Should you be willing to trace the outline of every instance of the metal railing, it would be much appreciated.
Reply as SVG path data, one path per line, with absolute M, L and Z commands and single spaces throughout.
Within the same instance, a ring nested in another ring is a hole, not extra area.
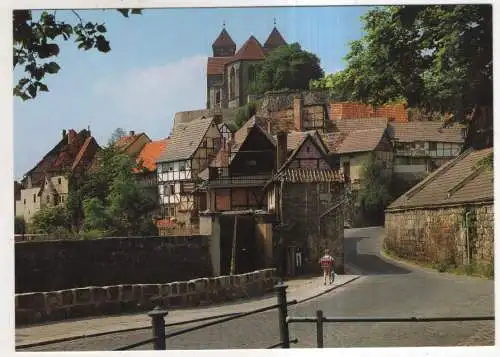
M 494 316 L 481 316 L 459 317 L 323 317 L 323 310 L 316 310 L 316 317 L 290 317 L 287 319 L 287 323 L 316 323 L 317 345 L 318 348 L 324 348 L 324 323 L 342 323 L 349 322 L 353 323 L 370 322 L 384 323 L 391 322 L 445 322 L 468 321 L 483 321 L 494 320 Z
M 280 283 L 275 288 L 277 295 L 277 304 L 257 309 L 251 311 L 226 314 L 170 324 L 165 324 L 165 317 L 169 313 L 165 310 L 157 307 L 147 315 L 151 316 L 152 338 L 115 349 L 115 351 L 129 350 L 152 342 L 155 350 L 166 350 L 166 339 L 173 337 L 240 318 L 275 309 L 278 309 L 278 317 L 280 338 L 280 342 L 265 348 L 269 349 L 278 348 L 290 348 L 290 344 L 298 343 L 298 338 L 290 339 L 290 334 L 289 327 L 291 323 L 312 323 L 316 324 L 317 348 L 324 348 L 324 323 L 365 323 L 375 322 L 379 323 L 400 322 L 411 322 L 415 323 L 424 322 L 445 322 L 468 321 L 495 321 L 495 316 L 440 317 L 329 317 L 325 317 L 322 310 L 316 310 L 316 317 L 288 317 L 288 306 L 297 304 L 296 300 L 288 302 L 286 293 L 287 285 Z M 215 320 L 203 324 L 167 334 L 166 327 L 183 324 L 206 321 L 207 320 Z
M 121 351 L 128 350 L 148 344 L 153 343 L 154 350 L 166 350 L 166 340 L 170 338 L 208 327 L 220 324 L 240 318 L 276 309 L 278 308 L 280 325 L 280 342 L 266 348 L 269 349 L 280 347 L 288 349 L 291 343 L 298 343 L 297 339 L 290 340 L 286 320 L 287 316 L 288 306 L 297 304 L 296 299 L 287 303 L 286 296 L 286 285 L 279 284 L 275 286 L 277 293 L 277 304 L 261 308 L 246 312 L 240 312 L 220 315 L 169 324 L 165 324 L 165 318 L 168 314 L 168 311 L 159 307 L 155 307 L 152 311 L 147 314 L 151 317 L 152 338 L 144 340 L 114 349 L 112 351 Z M 167 334 L 166 327 L 177 325 L 206 321 L 207 320 L 217 320 L 206 323 Z

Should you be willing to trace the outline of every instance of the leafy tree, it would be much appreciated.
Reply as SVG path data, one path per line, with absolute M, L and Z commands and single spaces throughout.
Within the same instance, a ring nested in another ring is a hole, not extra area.
M 33 233 L 45 234 L 49 234 L 65 232 L 69 233 L 70 227 L 67 211 L 64 206 L 48 206 L 50 207 L 45 207 L 36 212 L 32 218 L 31 227 L 30 231 Z
M 380 7 L 368 12 L 363 18 L 365 35 L 362 39 L 352 42 L 349 54 L 346 56 L 347 66 L 344 70 L 310 85 L 330 88 L 334 97 L 350 100 L 357 100 L 377 105 L 394 101 L 405 100 L 410 107 L 418 107 L 443 113 L 449 112 L 453 114 L 453 120 L 462 122 L 479 106 L 492 106 L 493 91 L 492 78 L 492 5 L 428 5 L 416 6 L 406 5 Z
M 106 226 L 109 220 L 108 216 L 107 216 L 103 202 L 97 197 L 91 197 L 93 198 L 88 198 L 83 201 L 83 205 L 84 219 L 82 227 L 84 231 L 89 231 L 94 230 L 101 229 Z
M 104 23 L 85 22 L 77 11 L 71 10 L 75 16 L 76 24 L 56 20 L 56 12 L 42 11 L 39 17 L 34 18 L 32 10 L 13 10 L 13 67 L 25 65 L 24 69 L 26 76 L 20 79 L 14 89 L 14 95 L 26 100 L 35 98 L 39 92 L 46 92 L 50 90 L 42 81 L 47 74 L 57 74 L 61 67 L 51 58 L 59 56 L 61 50 L 56 42 L 62 38 L 66 41 L 73 37 L 79 49 L 89 50 L 96 49 L 100 52 L 107 53 L 112 49 L 104 34 L 108 31 Z M 123 16 L 127 17 L 131 14 L 141 14 L 141 9 L 117 9 Z
M 156 227 L 153 223 L 153 213 L 157 207 L 157 202 L 148 196 L 144 189 L 140 187 L 135 178 L 133 170 L 137 165 L 134 159 L 121 152 L 111 145 L 103 148 L 99 154 L 98 163 L 93 171 L 89 173 L 80 189 L 79 195 L 84 218 L 82 227 L 84 232 L 95 231 L 103 231 L 110 235 L 157 235 Z
M 369 158 L 363 165 L 360 177 L 361 186 L 358 195 L 358 200 L 359 206 L 364 216 L 372 223 L 378 223 L 383 220 L 384 210 L 391 199 L 390 189 L 391 183 L 391 178 L 384 168 L 381 162 L 377 160 L 374 154 L 371 154 Z
M 256 68 L 256 79 L 254 83 L 250 88 L 250 91 L 256 94 L 262 94 L 270 90 L 286 89 L 297 90 L 307 89 L 311 80 L 320 79 L 324 73 L 320 66 L 320 59 L 315 55 L 302 49 L 298 43 L 288 45 L 283 45 L 272 51 Z

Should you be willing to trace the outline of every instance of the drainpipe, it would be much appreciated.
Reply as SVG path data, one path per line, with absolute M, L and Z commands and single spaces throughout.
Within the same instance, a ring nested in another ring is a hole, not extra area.
M 467 265 L 470 265 L 470 250 L 469 231 L 469 217 L 471 213 L 471 211 L 467 211 L 465 214 L 465 225 L 466 243 L 466 247 Z

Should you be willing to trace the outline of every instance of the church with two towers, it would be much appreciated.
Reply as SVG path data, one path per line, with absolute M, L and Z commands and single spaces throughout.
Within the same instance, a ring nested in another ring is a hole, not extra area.
M 248 40 L 236 51 L 236 45 L 227 31 L 224 27 L 212 46 L 213 52 L 213 57 L 208 57 L 207 64 L 207 109 L 224 108 L 235 108 L 246 104 L 248 99 L 248 88 L 250 83 L 255 80 L 256 72 L 255 65 L 264 59 L 271 51 L 280 46 L 287 44 L 283 37 L 275 25 L 263 46 L 254 36 L 250 36 Z

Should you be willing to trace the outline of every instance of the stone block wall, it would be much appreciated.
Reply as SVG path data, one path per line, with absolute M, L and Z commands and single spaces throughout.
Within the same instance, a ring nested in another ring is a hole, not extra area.
M 330 209 L 343 199 L 343 192 L 340 186 L 335 190 L 325 193 L 320 193 L 320 184 L 285 184 L 283 191 L 283 207 L 284 223 L 293 224 L 289 231 L 285 231 L 285 240 L 288 244 L 301 248 L 304 254 L 303 260 L 304 272 L 320 272 L 318 261 L 324 253 L 324 248 L 329 248 L 331 254 L 336 260 L 336 270 L 339 274 L 344 272 L 344 241 L 343 230 L 344 226 L 343 205 L 339 205 L 336 209 Z
M 16 325 L 30 324 L 46 321 L 52 321 L 101 315 L 116 314 L 127 312 L 148 311 L 157 306 L 164 308 L 188 307 L 212 304 L 247 297 L 259 296 L 271 291 L 276 283 L 275 269 L 265 269 L 244 274 L 231 276 L 223 276 L 157 284 L 130 284 L 103 286 L 95 286 L 46 292 L 37 292 L 18 294 L 15 297 Z
M 202 277 L 212 276 L 212 268 L 209 247 L 209 236 L 193 235 L 191 236 L 127 238 L 108 238 L 92 240 L 32 241 L 15 243 L 15 287 L 16 293 L 39 291 L 51 291 L 89 286 L 105 286 L 119 284 L 153 283 L 186 280 Z
M 417 261 L 429 263 L 440 263 L 462 265 L 467 263 L 468 252 L 471 263 L 482 264 L 493 264 L 494 240 L 493 204 L 486 204 L 467 208 L 463 206 L 446 208 L 409 210 L 403 211 L 387 211 L 385 217 L 386 237 L 384 241 L 384 247 L 402 257 Z M 467 234 L 465 219 L 467 210 L 471 212 L 469 217 L 468 232 L 469 244 L 467 244 Z

